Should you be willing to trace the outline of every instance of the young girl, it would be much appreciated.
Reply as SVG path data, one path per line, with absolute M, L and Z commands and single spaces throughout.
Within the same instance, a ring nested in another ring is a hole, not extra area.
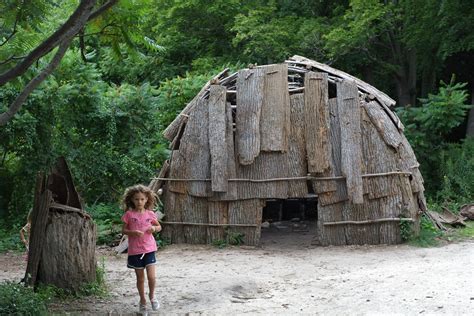
M 145 268 L 147 276 L 149 291 L 149 297 L 153 310 L 157 310 L 160 306 L 158 300 L 154 297 L 155 285 L 155 265 L 156 263 L 155 252 L 157 248 L 153 233 L 161 231 L 161 227 L 154 212 L 151 209 L 155 206 L 157 199 L 155 193 L 149 188 L 143 185 L 136 185 L 126 189 L 123 198 L 123 207 L 126 212 L 122 217 L 123 225 L 122 232 L 128 236 L 128 254 L 127 267 L 135 269 L 137 280 L 137 288 L 140 296 L 139 309 L 140 312 L 146 312 L 146 301 L 144 285 L 145 281 Z
M 31 227 L 32 217 L 32 209 L 29 210 L 27 217 L 27 223 L 21 228 L 20 233 L 20 238 L 21 240 L 24 244 L 26 249 L 25 260 L 26 261 L 28 261 L 29 243 L 29 239 Z

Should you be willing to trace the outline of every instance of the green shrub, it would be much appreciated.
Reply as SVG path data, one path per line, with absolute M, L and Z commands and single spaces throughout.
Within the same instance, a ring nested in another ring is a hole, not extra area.
M 0 284 L 0 315 L 47 315 L 48 313 L 47 305 L 51 298 L 51 291 L 34 292 L 31 287 L 26 287 L 23 285 L 10 282 L 5 282 Z
M 105 204 L 101 203 L 91 206 L 86 206 L 86 210 L 92 217 L 97 226 L 97 244 L 101 244 L 112 245 L 116 241 L 118 236 L 121 232 L 121 225 L 122 227 L 121 217 L 124 213 L 117 204 Z
M 456 201 L 458 202 L 455 209 L 458 210 L 461 204 L 472 202 L 472 198 L 474 194 L 474 138 L 468 138 L 460 144 L 449 144 L 446 149 L 440 152 L 440 173 L 442 177 L 441 188 L 437 195 L 437 200 L 450 201 Z
M 467 142 L 467 146 L 449 145 L 448 139 L 454 129 L 464 121 L 467 111 L 473 106 L 465 104 L 468 98 L 468 92 L 464 89 L 467 83 L 454 83 L 454 75 L 448 84 L 441 81 L 439 90 L 437 94 L 431 94 L 425 99 L 420 99 L 422 106 L 416 107 L 398 108 L 397 112 L 406 127 L 405 134 L 413 147 L 418 160 L 421 164 L 420 169 L 423 175 L 428 197 L 438 198 L 437 193 L 444 185 L 447 190 L 450 184 L 455 184 L 455 190 L 469 190 L 469 186 L 465 186 L 462 182 L 460 187 L 457 179 L 449 178 L 447 183 L 443 182 L 447 171 L 455 171 L 457 175 L 464 171 L 455 169 L 462 169 L 464 163 L 472 165 L 472 156 L 468 156 L 472 149 L 472 142 Z M 466 161 L 458 159 L 465 156 Z M 458 147 L 455 154 L 451 151 Z M 470 193 L 472 197 L 472 184 Z M 466 174 L 465 179 L 470 179 Z M 451 166 L 445 166 L 446 162 Z
M 408 238 L 409 244 L 420 247 L 431 247 L 439 245 L 439 239 L 442 235 L 442 232 L 436 228 L 430 220 L 424 215 L 422 215 L 420 223 L 420 232 L 418 236 L 414 237 L 413 235 Z

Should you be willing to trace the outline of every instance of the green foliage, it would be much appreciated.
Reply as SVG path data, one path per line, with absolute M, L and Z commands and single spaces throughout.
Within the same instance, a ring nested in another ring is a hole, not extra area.
M 241 233 L 230 231 L 227 230 L 226 233 L 226 241 L 231 245 L 241 245 L 244 243 L 244 239 L 245 235 Z
M 442 234 L 425 215 L 422 215 L 420 223 L 420 231 L 419 235 L 415 237 L 412 235 L 407 239 L 409 244 L 420 247 L 431 247 L 439 245 L 440 238 Z
M 440 153 L 440 167 L 441 187 L 439 192 L 437 192 L 437 199 L 439 200 L 452 201 L 450 202 L 456 201 L 458 205 L 465 203 L 472 202 L 472 198 L 474 194 L 474 138 L 465 139 L 461 144 L 449 144 Z
M 405 242 L 409 240 L 413 235 L 413 230 L 412 223 L 408 221 L 400 221 L 399 224 L 401 238 L 403 242 Z
M 18 251 L 25 250 L 24 244 L 21 242 L 19 232 L 20 228 L 16 226 L 11 229 L 6 229 L 2 227 L 7 227 L 4 220 L 0 219 L 0 253 L 11 250 Z
M 117 204 L 108 204 L 100 203 L 95 205 L 90 206 L 86 206 L 86 210 L 92 217 L 97 226 L 97 244 L 113 245 L 113 243 L 117 241 L 118 237 L 121 233 L 122 224 L 121 219 L 123 212 Z
M 105 258 L 102 257 L 100 264 L 96 266 L 96 281 L 82 285 L 77 294 L 76 292 L 76 297 L 91 296 L 102 297 L 106 297 L 108 294 L 108 290 L 106 284 Z
M 222 249 L 226 247 L 227 247 L 228 243 L 226 240 L 217 239 L 219 240 L 214 240 L 212 243 L 212 245 L 220 249 Z
M 47 305 L 51 298 L 50 293 L 41 292 L 35 293 L 31 287 L 26 287 L 23 285 L 10 282 L 0 283 L 0 315 L 48 315 Z
M 467 158 L 472 146 L 472 141 L 467 141 L 464 146 L 449 145 L 446 139 L 453 129 L 462 123 L 467 112 L 471 105 L 465 105 L 468 95 L 464 88 L 466 83 L 454 83 L 454 75 L 448 85 L 441 81 L 438 94 L 431 94 L 425 99 L 420 99 L 422 106 L 418 107 L 399 108 L 397 112 L 406 127 L 405 134 L 412 145 L 421 164 L 421 169 L 428 192 L 433 197 L 444 185 L 446 189 L 442 194 L 447 196 L 460 193 L 467 197 L 473 195 L 472 186 L 465 181 L 470 171 L 472 177 L 472 164 L 468 158 L 465 162 L 459 162 L 457 155 Z M 446 191 L 450 185 L 454 185 L 457 189 L 450 193 Z M 457 146 L 460 150 L 454 150 Z M 463 191 L 455 191 L 458 189 Z

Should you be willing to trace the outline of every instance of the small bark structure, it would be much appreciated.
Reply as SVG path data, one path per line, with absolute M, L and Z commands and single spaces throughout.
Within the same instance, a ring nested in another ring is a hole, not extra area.
M 268 199 L 302 199 L 317 195 L 317 237 L 322 245 L 373 244 L 392 244 L 400 242 L 400 223 L 410 223 L 416 233 L 419 227 L 420 213 L 426 210 L 423 182 L 415 155 L 403 133 L 403 125 L 390 107 L 396 103 L 379 90 L 348 74 L 300 56 L 295 56 L 282 64 L 250 67 L 229 75 L 225 70 L 210 81 L 165 131 L 165 136 L 172 141 L 169 171 L 163 172 L 152 182 L 154 190 L 163 189 L 166 218 L 163 235 L 178 243 L 210 243 L 239 236 L 245 244 L 254 245 L 259 243 L 263 208 Z
M 95 257 L 96 227 L 89 215 L 83 211 L 81 200 L 74 186 L 71 174 L 64 158 L 60 158 L 49 175 L 39 174 L 37 180 L 34 205 L 32 216 L 32 225 L 28 261 L 25 277 L 27 283 L 35 286 L 39 283 L 50 284 L 72 291 L 77 291 L 83 284 L 93 282 L 96 278 L 96 262 Z

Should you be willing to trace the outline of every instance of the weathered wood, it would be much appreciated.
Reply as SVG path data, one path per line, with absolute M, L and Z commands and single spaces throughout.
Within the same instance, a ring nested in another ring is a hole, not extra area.
M 64 157 L 59 157 L 56 162 L 53 166 L 50 174 L 48 178 L 48 187 L 52 192 L 56 192 L 55 200 L 60 203 L 66 205 L 78 208 L 83 209 L 84 207 L 83 203 L 78 193 L 75 188 L 73 179 L 70 170 Z M 58 182 L 54 181 L 61 180 Z
M 95 281 L 96 275 L 96 261 L 95 257 L 96 235 L 96 227 L 91 218 L 83 216 L 76 212 L 59 212 L 50 210 L 48 217 L 48 223 L 46 227 L 41 259 L 39 264 L 38 277 L 37 281 L 46 284 L 51 284 L 61 288 L 76 291 L 85 284 Z
M 342 173 L 346 178 L 346 182 L 349 199 L 355 204 L 359 204 L 363 203 L 363 187 L 361 173 L 362 162 L 361 145 L 360 108 L 356 83 L 345 80 L 337 85 L 337 101 L 341 132 L 341 167 Z
M 78 214 L 83 217 L 90 219 L 91 219 L 91 216 L 87 213 L 84 210 L 73 207 L 66 205 L 60 204 L 53 201 L 53 202 L 50 203 L 50 209 L 54 209 L 66 212 L 73 212 Z
M 228 202 L 208 202 L 208 224 L 209 226 L 207 230 L 207 243 L 211 243 L 218 240 L 225 240 L 225 233 L 224 226 L 220 225 L 228 225 Z M 215 225 L 217 226 L 210 226 Z
M 184 198 L 184 202 L 182 206 L 183 211 L 182 216 L 182 221 L 192 223 L 208 223 L 208 203 L 207 199 L 198 197 L 194 197 L 190 195 L 186 195 Z M 195 244 L 205 244 L 207 241 L 207 228 L 203 226 L 185 226 L 183 227 L 185 241 L 186 243 Z
M 304 84 L 306 89 L 304 95 L 304 109 L 306 149 L 307 150 L 308 172 L 315 173 L 321 174 L 330 168 L 331 144 L 329 140 L 330 126 L 328 99 L 328 82 L 326 73 L 318 73 L 310 72 L 305 75 Z
M 244 245 L 258 245 L 260 238 L 260 233 L 262 214 L 262 204 L 260 200 L 256 199 L 252 199 L 250 200 L 242 200 L 229 202 L 228 216 L 229 224 L 256 224 L 256 227 L 237 227 L 233 226 L 228 229 L 228 234 L 243 234 Z
M 282 178 L 287 178 L 289 167 L 287 153 L 271 152 L 262 152 L 255 160 L 253 164 L 247 166 L 237 165 L 237 178 L 244 179 L 261 180 L 265 180 L 265 182 L 254 182 L 248 181 L 242 182 L 237 184 L 238 199 L 247 199 L 260 198 L 264 199 L 271 198 L 277 198 L 286 199 L 288 196 L 288 181 L 267 181 L 267 179 Z
M 245 69 L 239 71 L 237 81 L 237 95 L 236 99 L 237 103 L 236 122 L 236 140 L 238 159 L 241 165 L 250 165 L 260 153 L 260 123 L 262 107 L 264 96 L 264 68 L 257 68 L 255 69 Z
M 380 134 L 387 145 L 391 146 L 396 149 L 400 145 L 401 141 L 401 136 L 399 131 L 392 121 L 390 119 L 386 113 L 381 107 L 379 103 L 375 101 L 369 102 L 364 102 L 363 105 L 372 123 Z
M 207 100 L 200 99 L 190 114 L 181 142 L 179 153 L 181 159 L 183 159 L 186 166 L 186 179 L 209 179 L 211 175 L 210 167 L 211 163 L 208 132 L 209 130 L 209 119 L 208 104 Z M 187 183 L 187 190 L 188 194 L 199 197 L 207 197 L 212 196 L 211 184 L 209 182 L 195 181 Z
M 227 174 L 229 178 L 236 178 L 236 163 L 237 165 L 234 149 L 234 137 L 233 126 L 232 109 L 230 103 L 226 103 L 226 131 L 225 136 L 227 147 Z M 209 199 L 218 201 L 221 200 L 237 200 L 237 188 L 238 184 L 235 182 L 228 182 L 228 187 L 225 193 L 214 192 L 214 195 Z
M 332 225 L 345 225 L 349 224 L 358 225 L 374 223 L 385 222 L 397 222 L 406 221 L 411 222 L 415 221 L 411 218 L 381 218 L 379 219 L 368 220 L 360 221 L 343 221 L 329 222 L 325 222 L 323 225 L 327 226 Z
M 290 111 L 288 85 L 288 68 L 287 64 L 276 64 L 261 67 L 265 70 L 264 87 L 264 95 L 261 113 L 260 124 L 260 134 L 261 140 L 260 147 L 261 151 L 268 151 L 287 152 L 288 148 L 288 136 L 290 128 Z
M 164 212 L 166 216 L 167 221 L 174 222 L 183 222 L 183 205 L 186 199 L 184 194 L 176 194 L 171 191 L 167 189 L 167 186 L 164 187 L 163 198 Z M 185 243 L 184 234 L 184 229 L 182 225 L 174 226 L 169 226 L 164 223 L 161 234 L 164 238 L 168 239 L 172 243 Z
M 160 188 L 164 185 L 165 181 L 160 179 L 166 179 L 167 176 L 170 168 L 170 165 L 169 160 L 165 160 L 158 175 L 157 179 L 152 179 L 148 186 L 148 187 L 156 193 L 157 193 Z
M 183 117 L 180 121 L 176 134 L 176 135 L 171 143 L 170 142 L 169 148 L 172 150 L 178 150 L 179 148 L 181 138 L 184 132 L 185 127 L 189 116 L 187 115 L 183 116 Z
M 331 98 L 329 102 L 330 130 L 331 153 L 330 166 L 329 170 L 323 173 L 329 177 L 338 177 L 342 175 L 341 166 L 341 138 L 340 125 L 337 106 L 337 102 L 336 98 Z M 338 180 L 324 182 L 318 181 L 312 181 L 313 190 L 319 195 L 319 203 L 324 206 L 347 200 L 348 198 L 346 185 L 343 177 L 342 179 L 336 179 Z
M 215 82 L 226 77 L 229 70 L 228 67 L 221 72 L 215 76 L 208 82 L 204 86 L 200 91 L 186 106 L 170 125 L 167 127 L 163 133 L 164 137 L 170 141 L 172 141 L 176 136 L 178 134 L 179 128 L 182 122 L 191 111 L 195 107 L 199 100 L 203 98 L 212 82 Z
M 337 203 L 325 206 L 321 205 L 318 198 L 318 223 L 317 221 L 318 228 L 319 238 L 321 245 L 325 246 L 330 245 L 343 245 L 347 244 L 345 234 L 344 228 L 333 226 L 324 226 L 324 223 L 329 222 L 340 221 L 344 220 L 342 212 L 345 203 Z
M 370 95 L 373 95 L 381 104 L 384 109 L 393 121 L 399 130 L 403 131 L 404 127 L 400 120 L 398 118 L 389 108 L 395 105 L 397 103 L 387 95 L 374 87 L 363 81 L 353 76 L 324 64 L 319 63 L 301 56 L 293 55 L 287 63 L 292 63 L 301 64 L 307 67 L 316 68 L 314 69 L 326 72 L 334 76 L 341 78 L 345 80 L 351 80 L 357 83 L 358 88 Z
M 228 163 L 227 155 L 228 153 L 225 134 L 226 134 L 226 88 L 218 85 L 211 85 L 210 89 L 209 104 L 209 143 L 211 159 L 211 177 L 212 181 L 211 186 L 213 192 L 226 192 L 228 187 L 227 161 Z
M 32 213 L 32 217 L 31 232 L 29 242 L 29 248 L 27 268 L 26 267 L 25 278 L 26 284 L 33 285 L 37 284 L 37 279 L 39 264 L 41 259 L 45 237 L 45 233 L 48 220 L 49 206 L 52 199 L 52 192 L 45 189 L 46 183 L 46 177 L 41 172 L 37 175 L 33 208 Z
M 304 96 L 301 94 L 296 94 L 291 96 L 290 97 L 290 117 L 291 125 L 289 137 L 288 167 L 288 175 L 290 178 L 295 177 L 305 177 L 307 173 L 306 151 L 304 131 Z M 295 181 L 291 181 L 288 185 L 288 197 L 297 198 L 295 197 L 305 198 L 308 194 L 307 178 Z
M 368 115 L 367 111 L 364 107 L 361 112 L 362 120 L 361 124 L 362 138 L 362 142 L 363 172 L 371 174 L 388 174 L 385 176 L 380 176 L 376 177 L 364 178 L 363 182 L 364 188 L 364 193 L 368 194 L 369 199 L 379 198 L 385 196 L 396 194 L 397 190 L 396 189 L 399 183 L 398 178 L 394 175 L 390 175 L 389 172 L 397 169 L 397 163 L 395 155 L 395 150 L 387 144 L 385 142 L 381 134 L 377 130 L 372 121 Z
M 170 163 L 171 161 L 170 167 L 169 178 L 183 179 L 187 177 L 188 173 L 187 171 L 188 167 L 187 162 L 181 151 L 182 150 L 174 150 L 171 154 Z M 169 190 L 175 193 L 179 193 L 183 194 L 187 193 L 187 186 L 186 182 L 172 181 L 167 184 Z
M 413 150 L 408 141 L 404 135 L 402 135 L 402 141 L 400 145 L 397 150 L 398 156 L 398 168 L 401 170 L 407 170 L 412 173 L 411 181 L 410 181 L 412 188 L 412 193 L 420 192 L 424 191 L 423 179 L 420 172 L 418 168 L 419 164 L 417 160 Z

